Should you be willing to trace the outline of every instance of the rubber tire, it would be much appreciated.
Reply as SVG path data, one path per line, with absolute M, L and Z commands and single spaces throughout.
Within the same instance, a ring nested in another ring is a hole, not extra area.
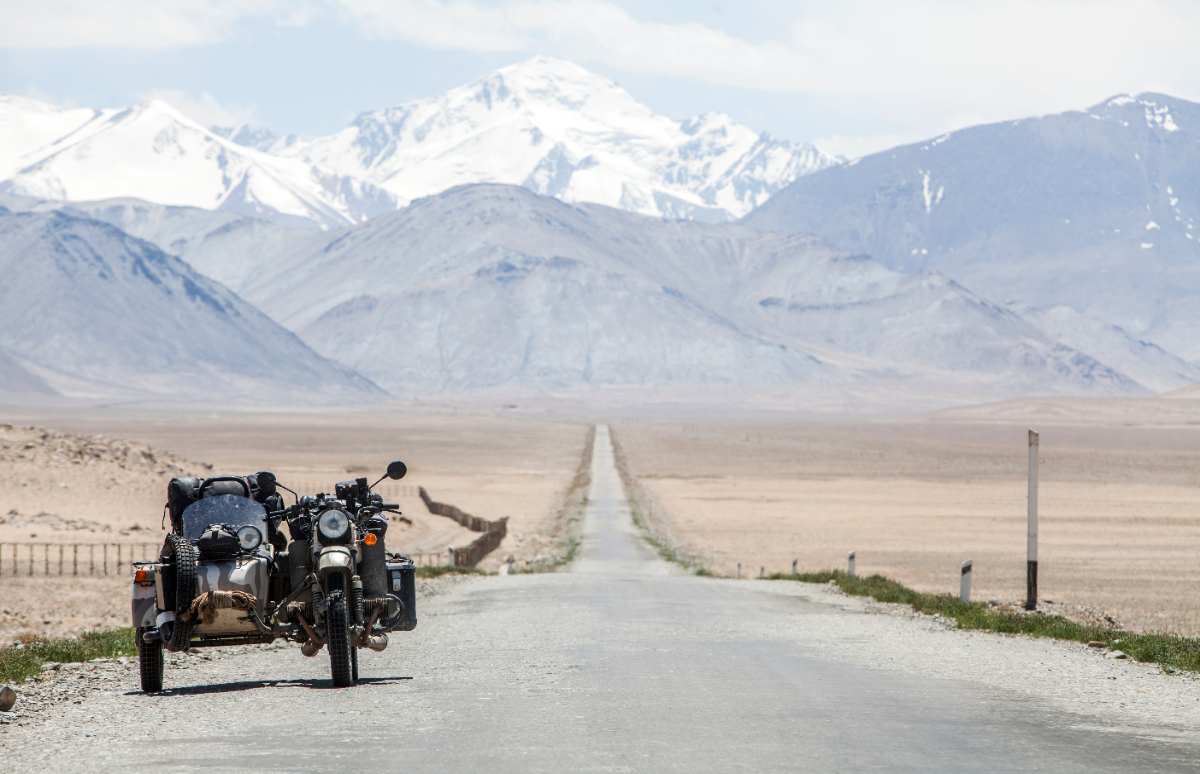
M 161 639 L 150 643 L 143 642 L 143 635 L 148 629 L 139 627 L 135 632 L 138 654 L 139 672 L 141 689 L 145 693 L 154 693 L 161 692 L 163 687 L 164 662 L 163 647 Z
M 343 688 L 352 686 L 354 681 L 350 654 L 354 647 L 350 641 L 347 602 L 342 591 L 336 591 L 329 594 L 326 621 L 327 649 L 330 655 L 331 673 L 334 687 Z
M 193 622 L 182 622 L 179 618 L 180 612 L 188 609 L 197 594 L 197 550 L 188 540 L 180 536 L 172 535 L 167 538 L 171 542 L 174 563 L 176 618 L 171 629 L 170 650 L 177 652 L 187 651 L 194 626 Z
M 352 644 L 351 647 L 351 661 L 352 681 L 354 685 L 357 685 L 359 681 L 359 648 Z

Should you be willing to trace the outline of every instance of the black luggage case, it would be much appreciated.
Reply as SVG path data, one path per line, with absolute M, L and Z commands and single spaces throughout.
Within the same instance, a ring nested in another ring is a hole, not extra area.
M 388 576 L 389 592 L 396 595 L 401 601 L 404 607 L 403 612 L 393 630 L 410 631 L 417 626 L 415 587 L 415 568 L 410 558 L 402 555 L 391 555 L 386 563 Z

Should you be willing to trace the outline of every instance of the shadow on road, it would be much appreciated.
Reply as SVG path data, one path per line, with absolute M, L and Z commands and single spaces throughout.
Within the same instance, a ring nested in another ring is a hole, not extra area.
M 228 693 L 255 689 L 298 686 L 316 689 L 333 689 L 332 681 L 327 679 L 297 679 L 293 680 L 254 680 L 187 686 L 166 689 L 154 695 L 163 696 L 184 696 Z M 356 687 L 385 686 L 412 680 L 413 676 L 396 676 L 394 677 L 362 677 Z M 128 691 L 125 695 L 143 695 L 141 690 Z

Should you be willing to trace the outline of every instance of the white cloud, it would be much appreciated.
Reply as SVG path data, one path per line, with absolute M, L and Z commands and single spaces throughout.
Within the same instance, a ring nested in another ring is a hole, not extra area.
M 431 49 L 520 57 L 538 52 L 577 61 L 607 75 L 644 74 L 762 92 L 779 102 L 801 94 L 814 103 L 837 105 L 834 120 L 864 124 L 864 135 L 829 137 L 831 147 L 853 155 L 892 139 L 918 139 L 969 123 L 1082 107 L 1121 91 L 1157 90 L 1188 96 L 1200 92 L 1200 51 L 1190 39 L 1200 27 L 1200 3 L 1175 0 L 914 0 L 902 4 L 877 0 L 783 0 L 769 13 L 756 16 L 752 7 L 739 17 L 739 34 L 723 28 L 705 8 L 674 3 L 661 7 L 624 0 L 129 0 L 0 0 L 0 48 L 63 48 L 80 46 L 143 49 L 206 45 L 235 36 L 251 22 L 307 28 L 339 19 L 364 37 L 396 41 Z M 828 119 L 817 132 L 832 131 Z
M 84 47 L 156 49 L 200 45 L 219 41 L 234 33 L 239 22 L 253 17 L 268 17 L 280 24 L 306 23 L 313 18 L 306 11 L 315 7 L 312 2 L 280 0 L 157 0 L 153 2 L 134 0 L 40 0 L 36 2 L 18 2 L 0 3 L 0 48 L 63 48 Z
M 1146 56 L 1157 66 L 1187 47 L 1189 30 L 1185 17 L 1200 21 L 1200 7 L 1168 0 L 1133 3 L 1122 0 L 1010 0 L 1004 3 L 925 0 L 902 4 L 865 1 L 793 3 L 795 22 L 769 39 L 752 41 L 694 21 L 663 22 L 639 18 L 609 0 L 509 0 L 486 4 L 472 0 L 336 0 L 346 15 L 359 23 L 365 35 L 444 49 L 489 52 L 537 50 L 602 63 L 630 71 L 680 76 L 721 84 L 778 92 L 869 93 L 888 86 L 904 92 L 945 91 L 966 87 L 983 88 L 974 78 L 1051 91 L 1058 80 L 1106 85 L 1121 74 L 1146 69 L 1135 60 Z
M 357 23 L 365 36 L 402 41 L 431 48 L 480 52 L 539 52 L 627 72 L 668 76 L 771 93 L 845 97 L 863 101 L 865 111 L 895 110 L 885 123 L 891 128 L 945 126 L 952 116 L 970 115 L 979 122 L 1085 106 L 1116 92 L 1155 89 L 1178 92 L 1200 85 L 1195 75 L 1200 59 L 1188 36 L 1200 26 L 1200 5 L 1172 0 L 1009 0 L 1005 3 L 922 0 L 903 4 L 854 0 L 836 3 L 808 0 L 791 3 L 793 23 L 767 33 L 771 37 L 754 41 L 698 22 L 642 19 L 609 0 L 506 0 L 487 4 L 473 0 L 337 0 L 344 16 Z
M 160 99 L 170 104 L 185 115 L 203 126 L 234 127 L 256 121 L 256 115 L 254 107 L 222 104 L 212 94 L 205 92 L 195 95 L 180 90 L 168 89 L 157 89 L 144 93 L 143 99 Z

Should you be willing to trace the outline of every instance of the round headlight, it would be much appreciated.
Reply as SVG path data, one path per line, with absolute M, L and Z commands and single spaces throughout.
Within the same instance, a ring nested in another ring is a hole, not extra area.
M 246 551 L 252 551 L 260 546 L 262 542 L 262 535 L 260 531 L 252 525 L 244 525 L 237 530 L 237 537 L 241 548 Z
M 321 536 L 327 540 L 333 541 L 344 539 L 347 535 L 349 524 L 349 517 L 342 510 L 332 509 L 324 512 L 320 517 L 318 523 L 318 528 Z

